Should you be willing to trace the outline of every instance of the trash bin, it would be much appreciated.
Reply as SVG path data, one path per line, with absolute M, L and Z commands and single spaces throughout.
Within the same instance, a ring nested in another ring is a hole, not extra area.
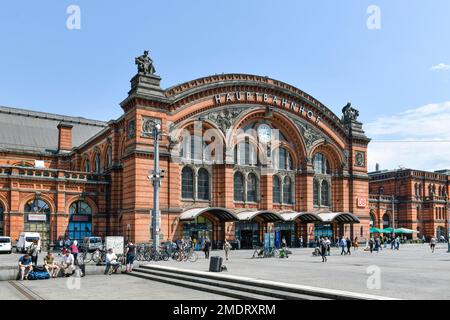
M 210 258 L 210 262 L 209 271 L 212 272 L 221 272 L 222 270 L 222 264 L 223 258 L 219 256 L 214 256 Z

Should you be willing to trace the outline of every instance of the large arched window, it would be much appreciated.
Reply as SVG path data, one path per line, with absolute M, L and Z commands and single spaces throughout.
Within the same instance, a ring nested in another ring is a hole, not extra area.
M 242 173 L 238 172 L 237 171 L 234 175 L 234 200 L 237 201 L 244 201 L 244 179 Z
M 69 214 L 92 214 L 92 210 L 90 206 L 87 202 L 79 200 L 74 202 L 73 202 L 69 208 Z
M 246 137 L 244 142 L 241 142 L 236 145 L 234 151 L 234 156 L 235 164 L 242 165 L 249 165 L 253 166 L 257 165 L 258 161 L 257 152 L 255 145 L 251 144 L 248 137 Z
M 257 202 L 257 178 L 255 174 L 254 173 L 250 173 L 247 178 L 247 201 L 250 202 Z
M 198 186 L 197 191 L 198 195 L 198 199 L 203 200 L 209 200 L 210 198 L 210 184 L 209 173 L 205 168 L 201 168 L 198 172 L 198 180 L 197 182 Z
M 280 148 L 277 150 L 278 154 L 278 162 L 277 160 L 278 169 L 283 170 L 292 170 L 292 160 L 290 155 L 288 151 L 284 148 Z
M 277 176 L 273 176 L 273 202 L 276 203 L 281 203 L 281 189 L 280 178 Z
M 315 206 L 319 206 L 319 182 L 316 180 L 314 180 L 313 187 L 313 202 Z
M 193 199 L 194 197 L 194 179 L 193 170 L 189 167 L 184 167 L 182 171 L 182 198 L 185 199 Z
M 101 158 L 99 153 L 96 153 L 95 158 L 95 173 L 100 173 L 101 171 Z
M 329 164 L 326 158 L 323 154 L 319 153 L 316 153 L 313 159 L 314 171 L 318 174 L 328 174 L 330 171 Z
M 329 206 L 330 205 L 329 192 L 329 185 L 327 181 L 323 180 L 321 183 L 321 205 L 325 206 Z
M 50 213 L 50 209 L 48 204 L 43 200 L 39 198 L 35 198 L 35 199 L 28 201 L 24 208 L 24 212 L 27 213 L 43 213 L 47 214 Z
M 287 204 L 291 204 L 293 203 L 292 198 L 292 183 L 290 177 L 286 177 L 284 178 L 283 187 L 283 202 Z

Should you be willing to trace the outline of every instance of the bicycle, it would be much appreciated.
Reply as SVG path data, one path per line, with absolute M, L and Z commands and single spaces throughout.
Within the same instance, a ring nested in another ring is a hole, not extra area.
M 97 248 L 93 254 L 92 252 L 92 261 L 93 261 L 97 264 L 102 263 L 106 261 L 106 250 L 98 248 Z

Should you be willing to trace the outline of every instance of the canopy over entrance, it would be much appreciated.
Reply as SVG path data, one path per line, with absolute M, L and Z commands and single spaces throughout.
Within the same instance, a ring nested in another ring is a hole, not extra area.
M 305 212 L 285 212 L 287 213 L 282 213 L 281 215 L 284 220 L 288 222 L 294 221 L 298 219 L 302 222 L 309 223 L 315 223 L 322 222 L 322 219 L 316 214 Z
M 195 208 L 184 211 L 180 216 L 180 221 L 184 221 L 193 220 L 204 213 L 209 213 L 217 217 L 222 221 L 237 221 L 240 219 L 233 212 L 227 209 L 223 208 L 219 208 L 215 207 L 217 208 Z
M 249 221 L 253 220 L 257 217 L 261 218 L 264 222 L 281 222 L 285 221 L 282 216 L 278 213 L 277 213 L 270 211 L 245 211 L 237 214 L 238 217 L 240 221 Z
M 360 223 L 360 220 L 350 212 L 331 212 L 327 213 L 320 213 L 318 214 L 322 221 L 326 223 L 337 222 L 347 224 Z

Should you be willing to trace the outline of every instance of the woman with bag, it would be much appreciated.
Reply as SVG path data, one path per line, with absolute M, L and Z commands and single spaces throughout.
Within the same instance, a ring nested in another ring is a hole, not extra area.
M 232 246 L 231 245 L 228 241 L 229 240 L 225 239 L 224 247 L 223 247 L 225 255 L 226 260 L 229 260 L 229 251 L 230 251 Z

